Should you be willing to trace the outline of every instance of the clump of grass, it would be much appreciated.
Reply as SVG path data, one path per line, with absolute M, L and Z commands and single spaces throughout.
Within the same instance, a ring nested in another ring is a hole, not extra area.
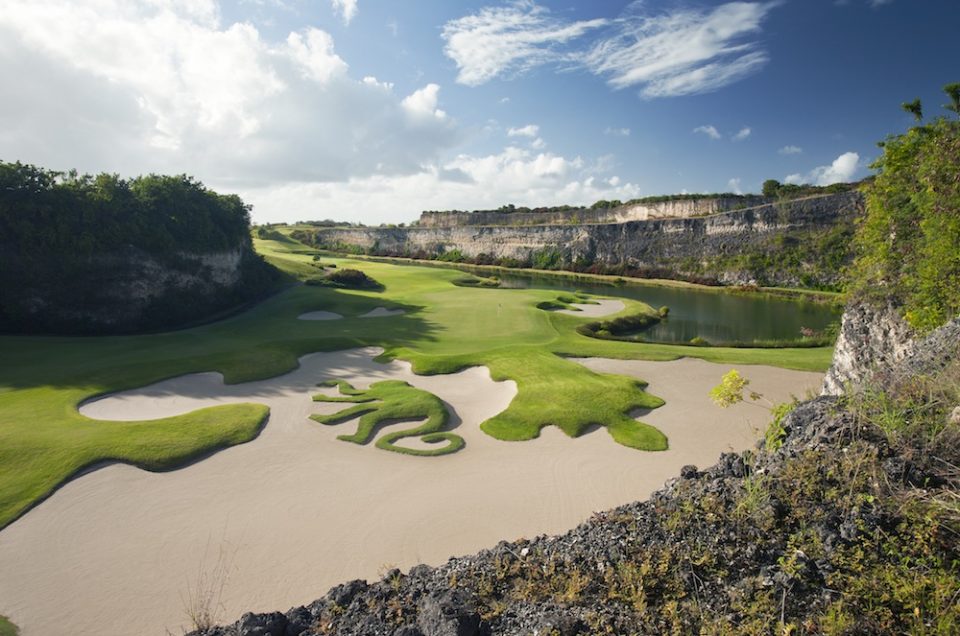
M 194 630 L 201 631 L 209 630 L 217 624 L 224 609 L 223 596 L 229 577 L 234 568 L 233 563 L 237 549 L 230 546 L 226 541 L 222 541 L 217 549 L 216 558 L 209 563 L 211 547 L 209 540 L 198 566 L 196 580 L 192 583 L 188 581 L 185 593 L 180 594 L 183 609 Z
M 449 420 L 449 413 L 441 400 L 431 393 L 415 388 L 403 381 L 385 381 L 374 383 L 368 390 L 357 390 L 347 382 L 333 380 L 319 386 L 337 386 L 342 396 L 333 397 L 320 394 L 313 396 L 314 401 L 352 403 L 356 405 L 330 415 L 312 415 L 312 419 L 323 424 L 338 424 L 360 416 L 357 431 L 351 435 L 340 435 L 337 439 L 363 445 L 368 443 L 376 434 L 379 427 L 388 423 L 426 419 L 426 423 L 409 429 L 391 432 L 381 436 L 375 444 L 377 448 L 415 456 L 435 456 L 453 453 L 465 447 L 464 439 L 456 434 L 443 431 Z M 396 445 L 397 441 L 408 437 L 419 437 L 426 444 L 447 444 L 433 449 L 416 449 Z
M 350 289 L 375 290 L 380 290 L 385 289 L 383 285 L 366 274 L 362 271 L 355 269 L 345 268 L 333 271 L 321 277 L 314 277 L 306 279 L 305 284 L 312 286 L 321 286 Z

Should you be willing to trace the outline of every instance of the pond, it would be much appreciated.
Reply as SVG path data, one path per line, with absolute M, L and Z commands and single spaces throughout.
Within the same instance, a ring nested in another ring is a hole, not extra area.
M 762 294 L 752 295 L 694 288 L 633 284 L 619 286 L 598 282 L 511 272 L 500 274 L 503 287 L 535 288 L 569 292 L 580 291 L 603 296 L 631 298 L 644 302 L 656 309 L 666 305 L 670 310 L 668 318 L 643 333 L 642 337 L 649 341 L 668 343 L 687 343 L 696 336 L 715 344 L 794 340 L 801 338 L 801 329 L 810 329 L 818 333 L 840 319 L 842 310 L 832 305 L 803 300 L 780 298 Z M 481 276 L 490 274 L 477 272 Z

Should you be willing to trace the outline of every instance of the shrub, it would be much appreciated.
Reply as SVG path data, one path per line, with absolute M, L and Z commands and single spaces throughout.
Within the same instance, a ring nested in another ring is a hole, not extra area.
M 354 269 L 346 268 L 334 271 L 322 277 L 314 277 L 305 281 L 305 284 L 313 286 L 324 286 L 354 289 L 367 289 L 376 290 L 383 289 L 383 285 L 368 276 L 364 272 Z
M 604 339 L 634 339 L 632 336 L 660 322 L 660 316 L 643 313 L 614 318 L 608 321 L 586 323 L 577 327 L 577 332 L 582 335 Z

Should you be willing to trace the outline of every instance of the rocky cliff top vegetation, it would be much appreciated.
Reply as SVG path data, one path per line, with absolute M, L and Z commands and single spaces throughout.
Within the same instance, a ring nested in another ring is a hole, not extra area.
M 926 124 L 920 124 L 901 135 L 892 136 L 882 143 L 883 153 L 873 166 L 878 171 L 877 178 L 864 187 L 867 200 L 867 214 L 858 230 L 855 242 L 858 258 L 850 273 L 850 289 L 856 298 L 875 303 L 893 302 L 901 307 L 902 314 L 912 326 L 922 332 L 931 330 L 960 313 L 960 156 L 960 120 L 938 118 Z M 960 111 L 960 90 L 948 91 L 951 110 Z M 919 101 L 904 105 L 917 108 L 909 111 L 922 117 Z
M 191 177 L 150 175 L 125 180 L 114 174 L 82 175 L 53 171 L 27 164 L 0 162 L 0 331 L 79 333 L 109 333 L 168 328 L 213 316 L 263 295 L 278 283 L 275 273 L 252 250 L 249 207 L 238 196 L 218 194 Z

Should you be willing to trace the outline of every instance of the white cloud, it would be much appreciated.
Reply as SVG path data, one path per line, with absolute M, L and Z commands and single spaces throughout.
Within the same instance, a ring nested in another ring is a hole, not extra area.
M 349 25 L 356 15 L 358 10 L 358 0 L 331 0 L 331 4 L 334 11 L 337 14 L 342 18 L 344 24 Z
M 786 183 L 797 184 L 810 183 L 821 186 L 851 181 L 860 167 L 860 158 L 857 152 L 846 152 L 838 157 L 829 165 L 815 168 L 805 175 L 797 174 L 788 175 L 784 180 Z
M 789 145 L 779 148 L 778 153 L 782 155 L 791 155 L 802 154 L 803 150 L 802 148 L 794 145 Z
M 598 19 L 574 22 L 553 18 L 548 11 L 531 0 L 517 0 L 503 7 L 485 7 L 476 13 L 450 21 L 444 26 L 445 52 L 459 67 L 458 83 L 475 86 L 502 75 L 515 75 L 544 64 L 560 64 L 567 67 L 582 67 L 597 75 L 606 77 L 608 84 L 616 89 L 641 85 L 641 95 L 650 98 L 703 93 L 718 89 L 757 71 L 769 60 L 766 52 L 745 37 L 760 33 L 762 20 L 781 0 L 765 2 L 729 2 L 709 10 L 682 9 L 656 14 L 647 11 L 644 2 L 633 2 L 623 15 L 614 20 Z M 598 34 L 594 40 L 579 49 L 568 47 L 591 32 Z
M 568 22 L 553 18 L 547 9 L 530 0 L 517 0 L 505 6 L 483 8 L 477 13 L 446 22 L 441 34 L 446 43 L 444 53 L 456 63 L 459 71 L 456 82 L 475 87 L 503 74 L 516 75 L 539 65 L 564 59 L 564 55 L 559 49 L 560 45 L 579 38 L 589 31 L 606 24 L 607 20 L 599 19 L 586 21 Z
M 539 132 L 539 126 L 533 124 L 529 124 L 525 126 L 517 128 L 509 128 L 506 134 L 510 137 L 522 136 L 525 137 L 536 137 Z
M 760 33 L 762 20 L 778 2 L 729 2 L 710 10 L 681 9 L 658 15 L 643 13 L 644 3 L 630 5 L 635 9 L 616 21 L 616 33 L 597 42 L 583 56 L 583 64 L 593 72 L 606 77 L 609 84 L 617 89 L 641 85 L 641 95 L 650 98 L 697 94 L 716 90 L 755 72 L 768 62 L 768 55 L 754 42 L 744 41 L 744 37 Z
M 752 131 L 750 127 L 743 127 L 736 133 L 730 138 L 734 141 L 742 141 L 746 139 L 751 135 Z
M 743 193 L 741 189 L 741 178 L 731 178 L 728 182 L 728 187 L 729 191 L 735 194 L 741 195 Z
M 321 29 L 305 29 L 272 43 L 251 24 L 221 24 L 216 3 L 152 0 L 107 0 L 64 2 L 57 0 L 8 0 L 0 16 L 0 74 L 19 88 L 0 101 L 0 153 L 4 158 L 24 160 L 58 169 L 103 170 L 129 175 L 145 172 L 190 173 L 215 186 L 232 190 L 280 180 L 343 180 L 375 174 L 414 174 L 452 148 L 461 139 L 456 124 L 437 108 L 437 86 L 429 84 L 404 100 L 393 93 L 392 84 L 371 78 L 351 79 L 348 64 L 335 53 L 333 39 Z
M 604 131 L 604 135 L 626 137 L 630 136 L 631 132 L 630 128 L 622 127 L 624 128 L 619 128 L 607 127 Z
M 531 148 L 539 150 L 545 148 L 546 143 L 543 139 L 539 137 L 535 139 L 530 143 Z
M 347 65 L 341 58 L 334 53 L 334 43 L 332 37 L 325 32 L 314 28 L 308 28 L 305 33 L 290 33 L 286 41 L 287 53 L 299 66 L 303 75 L 321 83 L 325 83 L 335 76 L 343 74 L 347 71 Z
M 268 215 L 257 216 L 259 210 L 284 210 L 282 219 L 346 218 L 351 210 L 363 210 L 363 218 L 352 218 L 368 223 L 412 221 L 423 209 L 472 209 L 495 208 L 507 203 L 531 206 L 570 204 L 589 204 L 601 199 L 628 200 L 640 196 L 641 190 L 636 184 L 622 182 L 616 175 L 606 177 L 595 172 L 592 165 L 578 157 L 570 158 L 548 153 L 536 153 L 516 147 L 507 147 L 500 153 L 482 156 L 461 155 L 448 162 L 430 166 L 415 174 L 400 176 L 375 175 L 336 183 L 311 183 L 285 184 L 241 192 L 244 199 L 255 204 L 254 214 L 260 222 L 272 220 Z
M 442 120 L 446 118 L 446 113 L 437 108 L 438 102 L 439 85 L 431 83 L 416 91 L 402 100 L 401 104 L 409 113 L 415 117 L 431 117 Z
M 712 125 L 703 125 L 699 126 L 691 131 L 694 133 L 702 133 L 714 140 L 718 140 L 722 138 L 722 136 L 716 128 Z

